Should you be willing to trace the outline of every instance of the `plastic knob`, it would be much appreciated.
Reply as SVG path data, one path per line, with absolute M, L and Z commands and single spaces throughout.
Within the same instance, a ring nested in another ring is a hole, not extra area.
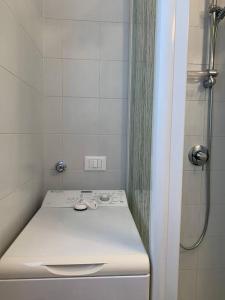
M 88 207 L 87 204 L 82 201 L 79 201 L 74 204 L 74 209 L 77 211 L 82 211 L 87 210 Z
M 104 194 L 100 196 L 100 200 L 104 202 L 109 201 L 110 200 L 110 196 L 108 194 Z

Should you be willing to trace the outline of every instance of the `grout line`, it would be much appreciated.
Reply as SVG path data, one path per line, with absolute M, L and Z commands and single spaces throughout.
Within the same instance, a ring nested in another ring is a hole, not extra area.
M 84 99 L 85 101 L 85 99 L 89 100 L 94 99 L 92 100 L 105 99 L 106 101 L 110 100 L 127 101 L 129 100 L 126 98 L 114 98 L 98 97 L 92 97 L 86 96 L 88 97 L 78 96 L 80 97 L 76 96 L 64 96 L 62 97 L 68 100 L 75 101 L 80 101 L 80 99 Z M 61 98 L 61 96 L 50 96 L 46 95 L 45 97 L 48 98 Z
M 43 56 L 44 60 L 58 60 L 73 61 L 77 62 L 81 61 L 94 62 L 116 62 L 127 63 L 130 61 L 127 59 L 114 59 L 94 58 L 74 58 L 66 57 L 68 58 L 62 57 L 57 57 Z
M 97 23 L 101 23 L 118 24 L 128 24 L 131 22 L 127 21 L 120 21 L 104 20 L 96 20 L 84 19 L 80 19 L 76 18 L 78 19 L 66 18 L 59 18 L 55 17 L 43 16 L 43 19 L 46 20 L 60 21 L 64 21 L 79 22 L 84 22 Z
M 44 133 L 41 131 L 39 132 L 0 132 L 0 135 L 41 135 Z
M 84 136 L 113 136 L 111 137 L 116 136 L 127 136 L 127 134 L 122 132 L 114 133 L 106 133 L 108 132 L 102 133 L 78 133 L 70 131 L 68 132 L 53 132 L 47 131 L 43 134 L 46 135 L 67 135 Z M 9 134 L 7 133 L 2 133 L 5 134 Z M 16 133 L 12 133 L 10 134 L 14 134 Z M 32 132 L 31 134 L 33 134 Z M 41 132 L 40 134 L 42 134 Z
M 126 137 L 127 135 L 128 134 L 119 133 L 114 134 L 102 133 L 85 134 L 79 133 L 56 133 L 46 132 L 45 131 L 44 136 L 49 136 L 53 135 L 58 136 L 56 135 L 62 136 L 60 135 L 65 136 L 70 136 L 68 135 L 79 137 L 100 137 L 98 136 L 105 137 L 103 136 L 110 137 L 108 136 L 115 137 Z M 40 134 L 42 134 L 41 132 Z

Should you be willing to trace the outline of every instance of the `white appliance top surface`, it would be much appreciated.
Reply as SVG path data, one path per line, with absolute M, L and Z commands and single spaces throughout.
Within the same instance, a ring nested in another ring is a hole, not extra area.
M 98 206 L 123 206 L 127 207 L 128 206 L 125 192 L 122 190 L 52 190 L 48 191 L 44 200 L 42 206 L 49 207 L 73 207 L 75 202 L 81 199 L 86 199 L 89 201 L 96 201 Z
M 74 210 L 73 207 L 52 207 L 45 206 L 46 202 L 44 201 L 43 205 L 4 255 L 0 261 L 0 278 L 34 278 L 57 277 L 93 276 L 122 275 L 138 275 L 149 274 L 149 262 L 148 257 L 144 248 L 130 212 L 127 206 L 100 206 L 95 210 L 90 209 L 80 212 Z

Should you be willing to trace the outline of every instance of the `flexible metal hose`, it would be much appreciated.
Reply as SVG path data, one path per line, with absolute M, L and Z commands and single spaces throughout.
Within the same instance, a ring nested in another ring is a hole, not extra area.
M 208 107 L 208 111 L 207 134 L 207 144 L 209 155 L 209 160 L 205 170 L 206 174 L 206 180 L 205 184 L 206 188 L 206 204 L 205 217 L 203 229 L 200 236 L 197 241 L 190 246 L 187 246 L 182 243 L 181 242 L 180 247 L 184 250 L 193 250 L 199 247 L 199 246 L 203 241 L 206 235 L 208 227 L 210 214 L 211 200 L 211 180 L 210 163 L 211 159 L 212 137 L 212 129 L 213 107 L 213 97 L 214 99 L 213 84 L 211 87 L 209 86 Z M 216 43 L 218 27 L 219 22 L 216 17 L 216 13 L 211 14 L 211 22 L 210 45 L 209 66 L 209 70 L 215 70 L 215 61 Z
M 208 165 L 205 170 L 206 174 L 206 180 L 205 184 L 206 188 L 206 206 L 205 215 L 204 226 L 202 232 L 200 236 L 196 242 L 190 246 L 187 246 L 181 243 L 180 246 L 183 250 L 193 250 L 199 247 L 199 246 L 203 241 L 206 235 L 208 227 L 210 214 L 211 200 L 211 186 L 210 188 L 211 182 L 210 166 L 210 161 L 209 159 Z M 208 127 L 207 132 L 208 130 L 207 139 L 208 139 L 207 143 L 209 155 L 210 159 L 211 158 L 212 138 L 212 122 L 213 102 L 213 88 L 210 88 L 209 92 L 208 111 Z

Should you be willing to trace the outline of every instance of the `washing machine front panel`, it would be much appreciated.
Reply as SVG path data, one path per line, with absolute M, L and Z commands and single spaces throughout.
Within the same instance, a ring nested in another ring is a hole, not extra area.
M 93 278 L 89 277 L 85 278 L 50 279 L 20 280 L 0 280 L 0 290 L 1 300 L 60 300 L 64 299 L 67 300 L 116 300 L 149 300 L 149 275 L 144 276 L 133 276 L 135 277 L 125 276 L 103 277 Z

